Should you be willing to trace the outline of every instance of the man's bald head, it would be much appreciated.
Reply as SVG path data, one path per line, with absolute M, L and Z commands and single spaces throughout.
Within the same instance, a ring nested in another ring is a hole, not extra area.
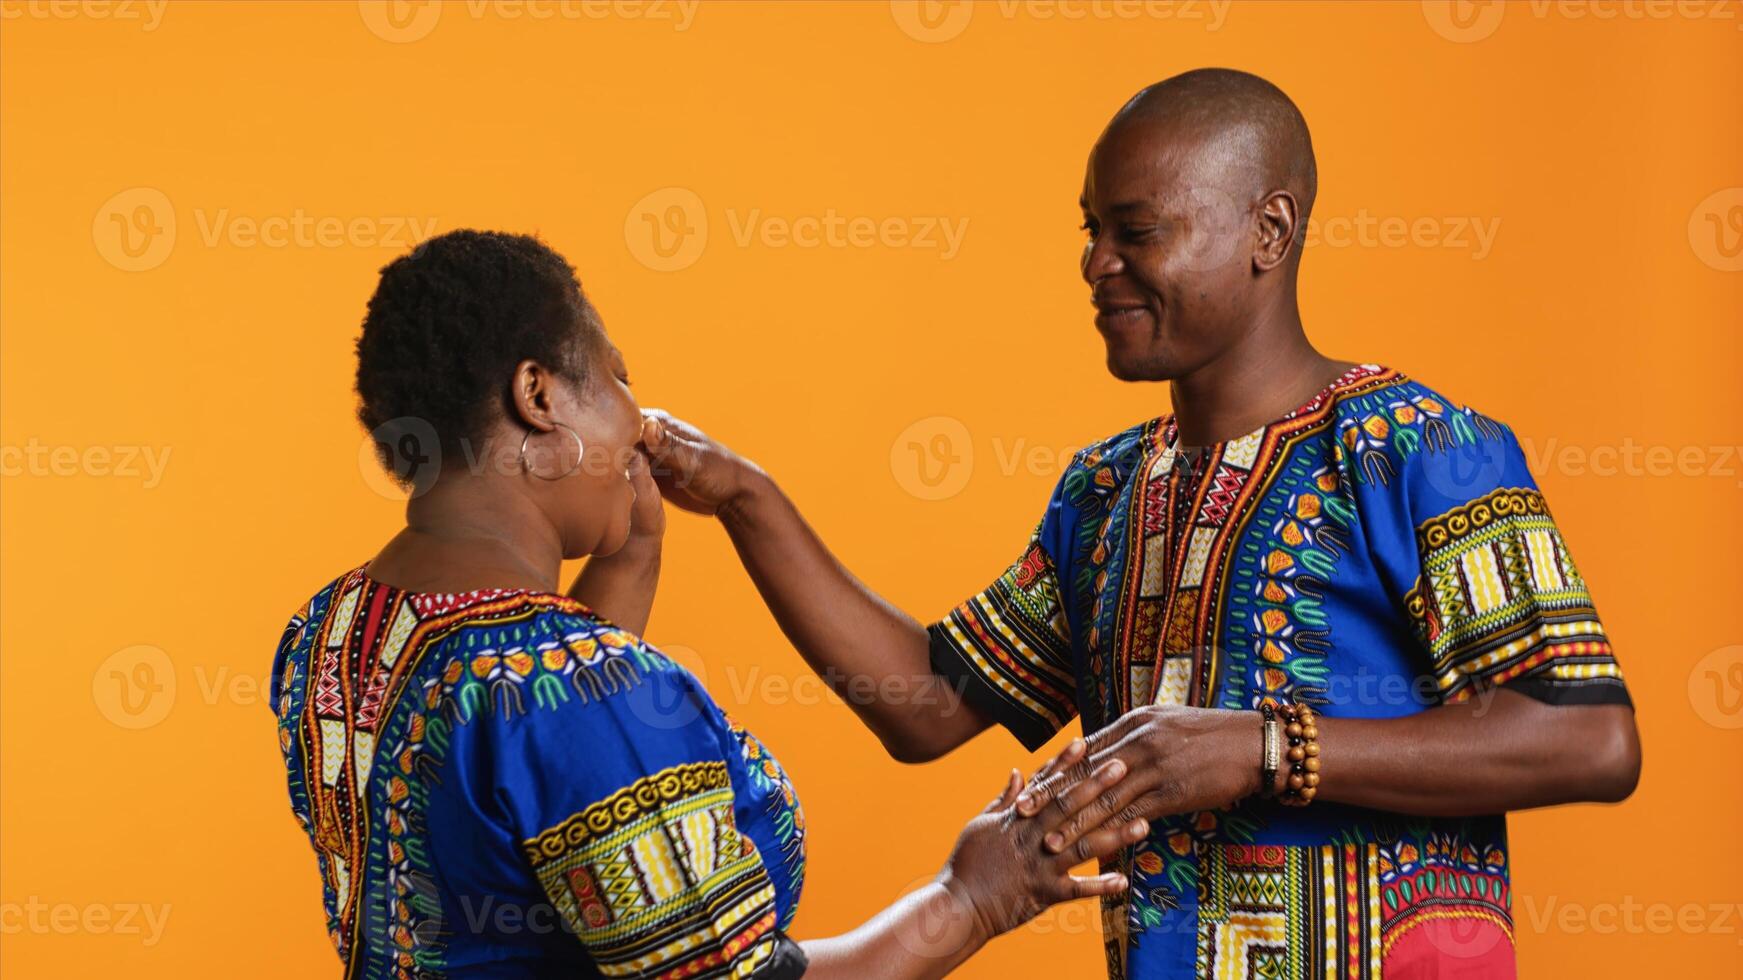
M 1166 126 L 1176 144 L 1189 143 L 1184 153 L 1207 171 L 1239 178 L 1254 198 L 1275 190 L 1287 190 L 1296 198 L 1300 213 L 1298 236 L 1305 234 L 1307 219 L 1317 192 L 1317 169 L 1307 123 L 1298 108 L 1281 89 L 1261 77 L 1232 69 L 1207 68 L 1185 72 L 1142 89 L 1119 110 L 1107 128 L 1102 141 L 1129 127 Z
M 1116 377 L 1132 380 L 1174 380 L 1202 370 L 1237 345 L 1254 341 L 1289 343 L 1300 331 L 1295 288 L 1308 217 L 1316 192 L 1316 170 L 1307 125 L 1293 103 L 1274 85 L 1248 73 L 1204 68 L 1147 87 L 1120 109 L 1091 152 L 1081 203 L 1088 237 L 1080 262 L 1098 312 L 1097 326 L 1108 344 L 1108 365 Z

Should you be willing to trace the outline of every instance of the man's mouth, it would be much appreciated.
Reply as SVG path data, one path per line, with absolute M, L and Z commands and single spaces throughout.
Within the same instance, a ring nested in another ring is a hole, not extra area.
M 1149 311 L 1147 306 L 1140 304 L 1097 303 L 1095 321 L 1098 328 L 1103 330 L 1118 329 L 1129 325 L 1148 315 Z

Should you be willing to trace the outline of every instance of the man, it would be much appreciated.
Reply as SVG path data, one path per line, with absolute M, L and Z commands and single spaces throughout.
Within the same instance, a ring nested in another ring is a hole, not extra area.
M 1288 97 L 1265 80 L 1232 70 L 1199 70 L 1147 87 L 1120 110 L 1092 150 L 1081 196 L 1088 238 L 1082 262 L 1112 374 L 1124 380 L 1170 382 L 1173 412 L 1085 448 L 1068 467 L 1027 547 L 1003 576 L 928 629 L 885 603 L 842 569 L 766 474 L 670 418 L 650 440 L 674 503 L 720 517 L 780 625 L 810 665 L 841 690 L 906 681 L 917 696 L 898 702 L 849 702 L 899 761 L 935 760 L 997 721 L 1033 750 L 1079 715 L 1091 750 L 1073 772 L 1040 774 L 1024 792 L 1025 813 L 1050 804 L 1093 766 L 1122 758 L 1133 773 L 1090 817 L 1148 817 L 1154 832 L 1116 863 L 1133 885 L 1105 914 L 1109 976 L 1513 976 L 1504 811 L 1581 800 L 1619 801 L 1633 790 L 1641 763 L 1631 704 L 1588 592 L 1507 428 L 1389 369 L 1330 360 L 1310 345 L 1298 314 L 1297 277 L 1317 173 L 1306 123 Z M 1079 846 L 1075 827 L 1043 844 L 1058 851 Z

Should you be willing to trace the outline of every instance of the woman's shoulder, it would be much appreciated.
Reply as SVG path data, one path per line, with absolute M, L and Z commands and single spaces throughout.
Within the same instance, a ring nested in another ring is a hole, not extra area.
M 535 711 L 612 705 L 649 681 L 658 679 L 669 686 L 683 686 L 691 681 L 682 668 L 657 653 L 643 638 L 569 596 L 538 590 L 511 589 L 453 593 L 416 593 L 408 596 L 397 630 L 429 645 L 418 652 L 424 704 L 456 711 L 466 720 L 481 712 L 509 722 Z
M 288 661 L 344 660 L 352 677 L 402 675 L 422 706 L 464 724 L 484 714 L 511 721 L 534 710 L 609 704 L 652 680 L 676 694 L 697 686 L 693 676 L 635 635 L 579 601 L 559 593 L 529 589 L 483 589 L 460 592 L 407 591 L 373 580 L 361 566 L 332 580 L 299 608 L 286 626 L 279 650 L 279 674 Z

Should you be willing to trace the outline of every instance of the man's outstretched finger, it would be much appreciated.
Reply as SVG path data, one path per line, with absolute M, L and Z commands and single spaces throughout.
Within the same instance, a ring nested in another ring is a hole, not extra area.
M 1089 860 L 1108 857 L 1123 848 L 1142 841 L 1149 831 L 1149 822 L 1141 817 L 1133 820 L 1109 820 L 1077 838 L 1066 848 L 1048 848 L 1055 853 L 1055 859 L 1068 868 Z
M 1059 783 L 1059 794 L 1054 797 L 1044 811 L 1046 818 L 1043 822 L 1047 840 L 1057 836 L 1063 828 L 1078 824 L 1085 827 L 1096 827 L 1105 821 L 1105 815 L 1099 815 L 1096 811 L 1097 802 L 1110 797 L 1120 782 L 1128 776 L 1129 770 L 1124 760 L 1114 759 L 1098 765 L 1083 776 L 1080 781 Z M 1081 766 L 1088 766 L 1087 760 Z
M 1087 754 L 1082 762 L 1085 767 L 1093 768 L 1116 756 L 1128 730 L 1136 726 L 1138 715 L 1134 712 L 1121 717 L 1108 727 L 1100 730 L 1082 740 Z M 1052 799 L 1065 792 L 1067 785 L 1081 780 L 1081 776 L 1074 777 L 1069 773 L 1054 773 L 1038 785 L 1032 785 L 1028 792 L 1046 799 Z M 1039 807 L 1026 811 L 1021 797 L 1018 802 L 1018 811 L 1026 816 L 1038 811 Z
M 662 415 L 644 415 L 643 444 L 646 448 L 655 482 L 664 490 L 687 487 L 696 478 L 704 463 L 703 448 L 686 437 Z
M 1088 780 L 1064 789 L 1055 808 L 1060 814 L 1059 819 L 1047 828 L 1042 845 L 1049 853 L 1062 853 L 1087 832 L 1116 820 L 1150 788 L 1143 773 L 1128 773 L 1125 761 L 1116 757 L 1104 763 L 1095 771 L 1099 774 L 1118 768 L 1118 778 Z

